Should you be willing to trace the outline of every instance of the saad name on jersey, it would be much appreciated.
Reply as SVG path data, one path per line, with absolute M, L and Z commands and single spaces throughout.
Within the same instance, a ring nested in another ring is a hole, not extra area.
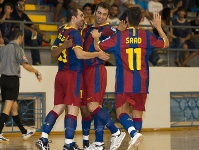
M 126 44 L 138 44 L 142 43 L 142 39 L 140 37 L 136 38 L 138 37 L 135 38 L 131 37 L 127 37 L 126 40 Z

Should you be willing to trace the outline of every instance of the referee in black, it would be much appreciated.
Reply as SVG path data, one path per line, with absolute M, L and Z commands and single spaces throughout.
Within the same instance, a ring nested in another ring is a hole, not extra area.
M 32 67 L 32 66 L 28 64 L 28 61 L 25 55 L 24 51 L 20 46 L 24 39 L 24 35 L 21 29 L 14 29 L 12 33 L 12 38 L 13 40 L 11 42 L 0 49 L 0 73 L 1 75 L 0 80 L 1 92 L 2 100 L 4 103 L 3 112 L 1 113 L 0 120 L 0 143 L 9 141 L 9 139 L 4 138 L 1 133 L 2 133 L 3 128 L 9 117 L 10 113 L 12 114 L 12 117 L 14 121 L 19 128 L 22 133 L 22 137 L 25 141 L 35 133 L 35 129 L 25 129 L 22 124 L 18 114 L 18 107 L 17 100 L 19 92 L 19 80 L 21 72 L 20 69 L 20 65 L 22 65 L 27 71 L 35 73 L 36 77 L 40 82 L 42 80 L 42 76 L 40 72 Z

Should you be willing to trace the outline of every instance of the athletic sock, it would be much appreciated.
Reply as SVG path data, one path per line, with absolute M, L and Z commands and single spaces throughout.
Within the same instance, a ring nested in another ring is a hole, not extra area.
M 91 123 L 91 116 L 90 115 L 86 117 L 82 117 L 82 127 L 83 139 L 83 143 L 89 143 L 89 135 Z
M 7 114 L 3 113 L 1 113 L 0 120 L 0 135 L 2 131 L 4 126 L 4 123 L 6 123 L 9 117 Z
M 124 113 L 122 113 L 121 115 L 120 113 L 119 119 L 122 126 L 123 126 L 126 131 L 128 131 L 128 132 L 131 136 L 133 138 L 136 132 L 136 130 L 134 126 L 134 124 L 131 118 L 128 114 Z
M 133 121 L 135 128 L 137 131 L 138 132 L 140 133 L 142 128 L 142 118 L 133 118 Z
M 48 114 L 45 119 L 45 121 L 42 128 L 42 136 L 41 137 L 45 140 L 43 141 L 48 142 L 48 136 L 50 133 L 56 121 L 59 116 L 57 113 L 52 110 L 48 113 Z
M 95 134 L 95 138 L 96 136 L 95 142 L 99 142 L 103 143 L 104 139 L 103 141 L 104 129 L 104 125 L 100 120 L 99 118 L 95 117 L 94 120 L 94 124 Z
M 118 130 L 118 129 L 114 124 L 114 123 L 110 117 L 110 116 L 105 110 L 100 107 L 97 107 L 92 113 L 92 114 L 95 120 L 97 117 L 105 126 L 106 124 L 106 127 L 110 130 L 112 134 L 116 133 Z
M 17 116 L 12 116 L 13 119 L 16 124 L 22 133 L 23 134 L 27 134 L 27 129 L 25 129 L 21 122 L 19 115 L 15 115 Z
M 65 117 L 64 123 L 65 129 L 65 145 L 69 148 L 71 148 L 74 144 L 74 140 L 73 142 L 75 132 L 77 125 L 77 117 L 69 114 L 68 113 Z

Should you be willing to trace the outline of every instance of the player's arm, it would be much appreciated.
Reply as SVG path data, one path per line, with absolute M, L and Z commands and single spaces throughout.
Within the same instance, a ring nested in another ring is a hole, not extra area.
M 67 37 L 61 46 L 57 47 L 52 49 L 51 56 L 53 58 L 57 58 L 63 50 L 72 46 L 72 40 L 67 38 L 70 38 L 68 37 Z
M 108 60 L 110 58 L 109 54 L 102 52 L 103 51 L 97 52 L 89 52 L 83 51 L 83 49 L 77 46 L 75 47 L 73 47 L 73 49 L 75 53 L 77 58 L 80 59 L 89 59 L 93 58 L 98 57 L 103 60 Z
M 164 48 L 170 47 L 169 46 L 169 41 L 161 26 L 161 15 L 160 17 L 159 13 L 154 13 L 153 16 L 153 20 L 150 21 L 152 25 L 156 28 L 158 32 L 160 37 L 164 39 L 164 44 L 165 42 Z
M 39 71 L 34 68 L 29 64 L 25 62 L 24 61 L 21 65 L 28 71 L 30 72 L 34 72 L 36 76 L 39 81 L 39 83 L 42 79 L 42 75 Z
M 98 30 L 94 30 L 91 32 L 93 39 L 94 37 L 94 46 L 97 51 L 103 51 L 101 50 L 112 53 L 116 50 L 117 50 L 116 44 L 117 42 L 117 37 L 116 35 L 118 34 L 113 34 L 113 35 L 108 37 L 105 39 L 101 41 L 99 39 L 100 35 L 101 37 L 101 32 L 98 32 Z

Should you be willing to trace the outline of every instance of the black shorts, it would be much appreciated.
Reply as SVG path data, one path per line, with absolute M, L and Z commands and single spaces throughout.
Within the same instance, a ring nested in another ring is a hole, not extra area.
M 188 49 L 196 49 L 196 52 L 199 48 L 199 45 L 196 43 L 190 40 L 187 40 L 186 43 L 188 47 Z M 190 53 L 194 52 L 195 51 L 190 51 Z
M 19 77 L 17 76 L 11 76 L 1 75 L 0 81 L 1 89 L 1 93 L 2 101 L 5 102 L 5 100 L 16 100 L 18 99 L 19 91 Z

